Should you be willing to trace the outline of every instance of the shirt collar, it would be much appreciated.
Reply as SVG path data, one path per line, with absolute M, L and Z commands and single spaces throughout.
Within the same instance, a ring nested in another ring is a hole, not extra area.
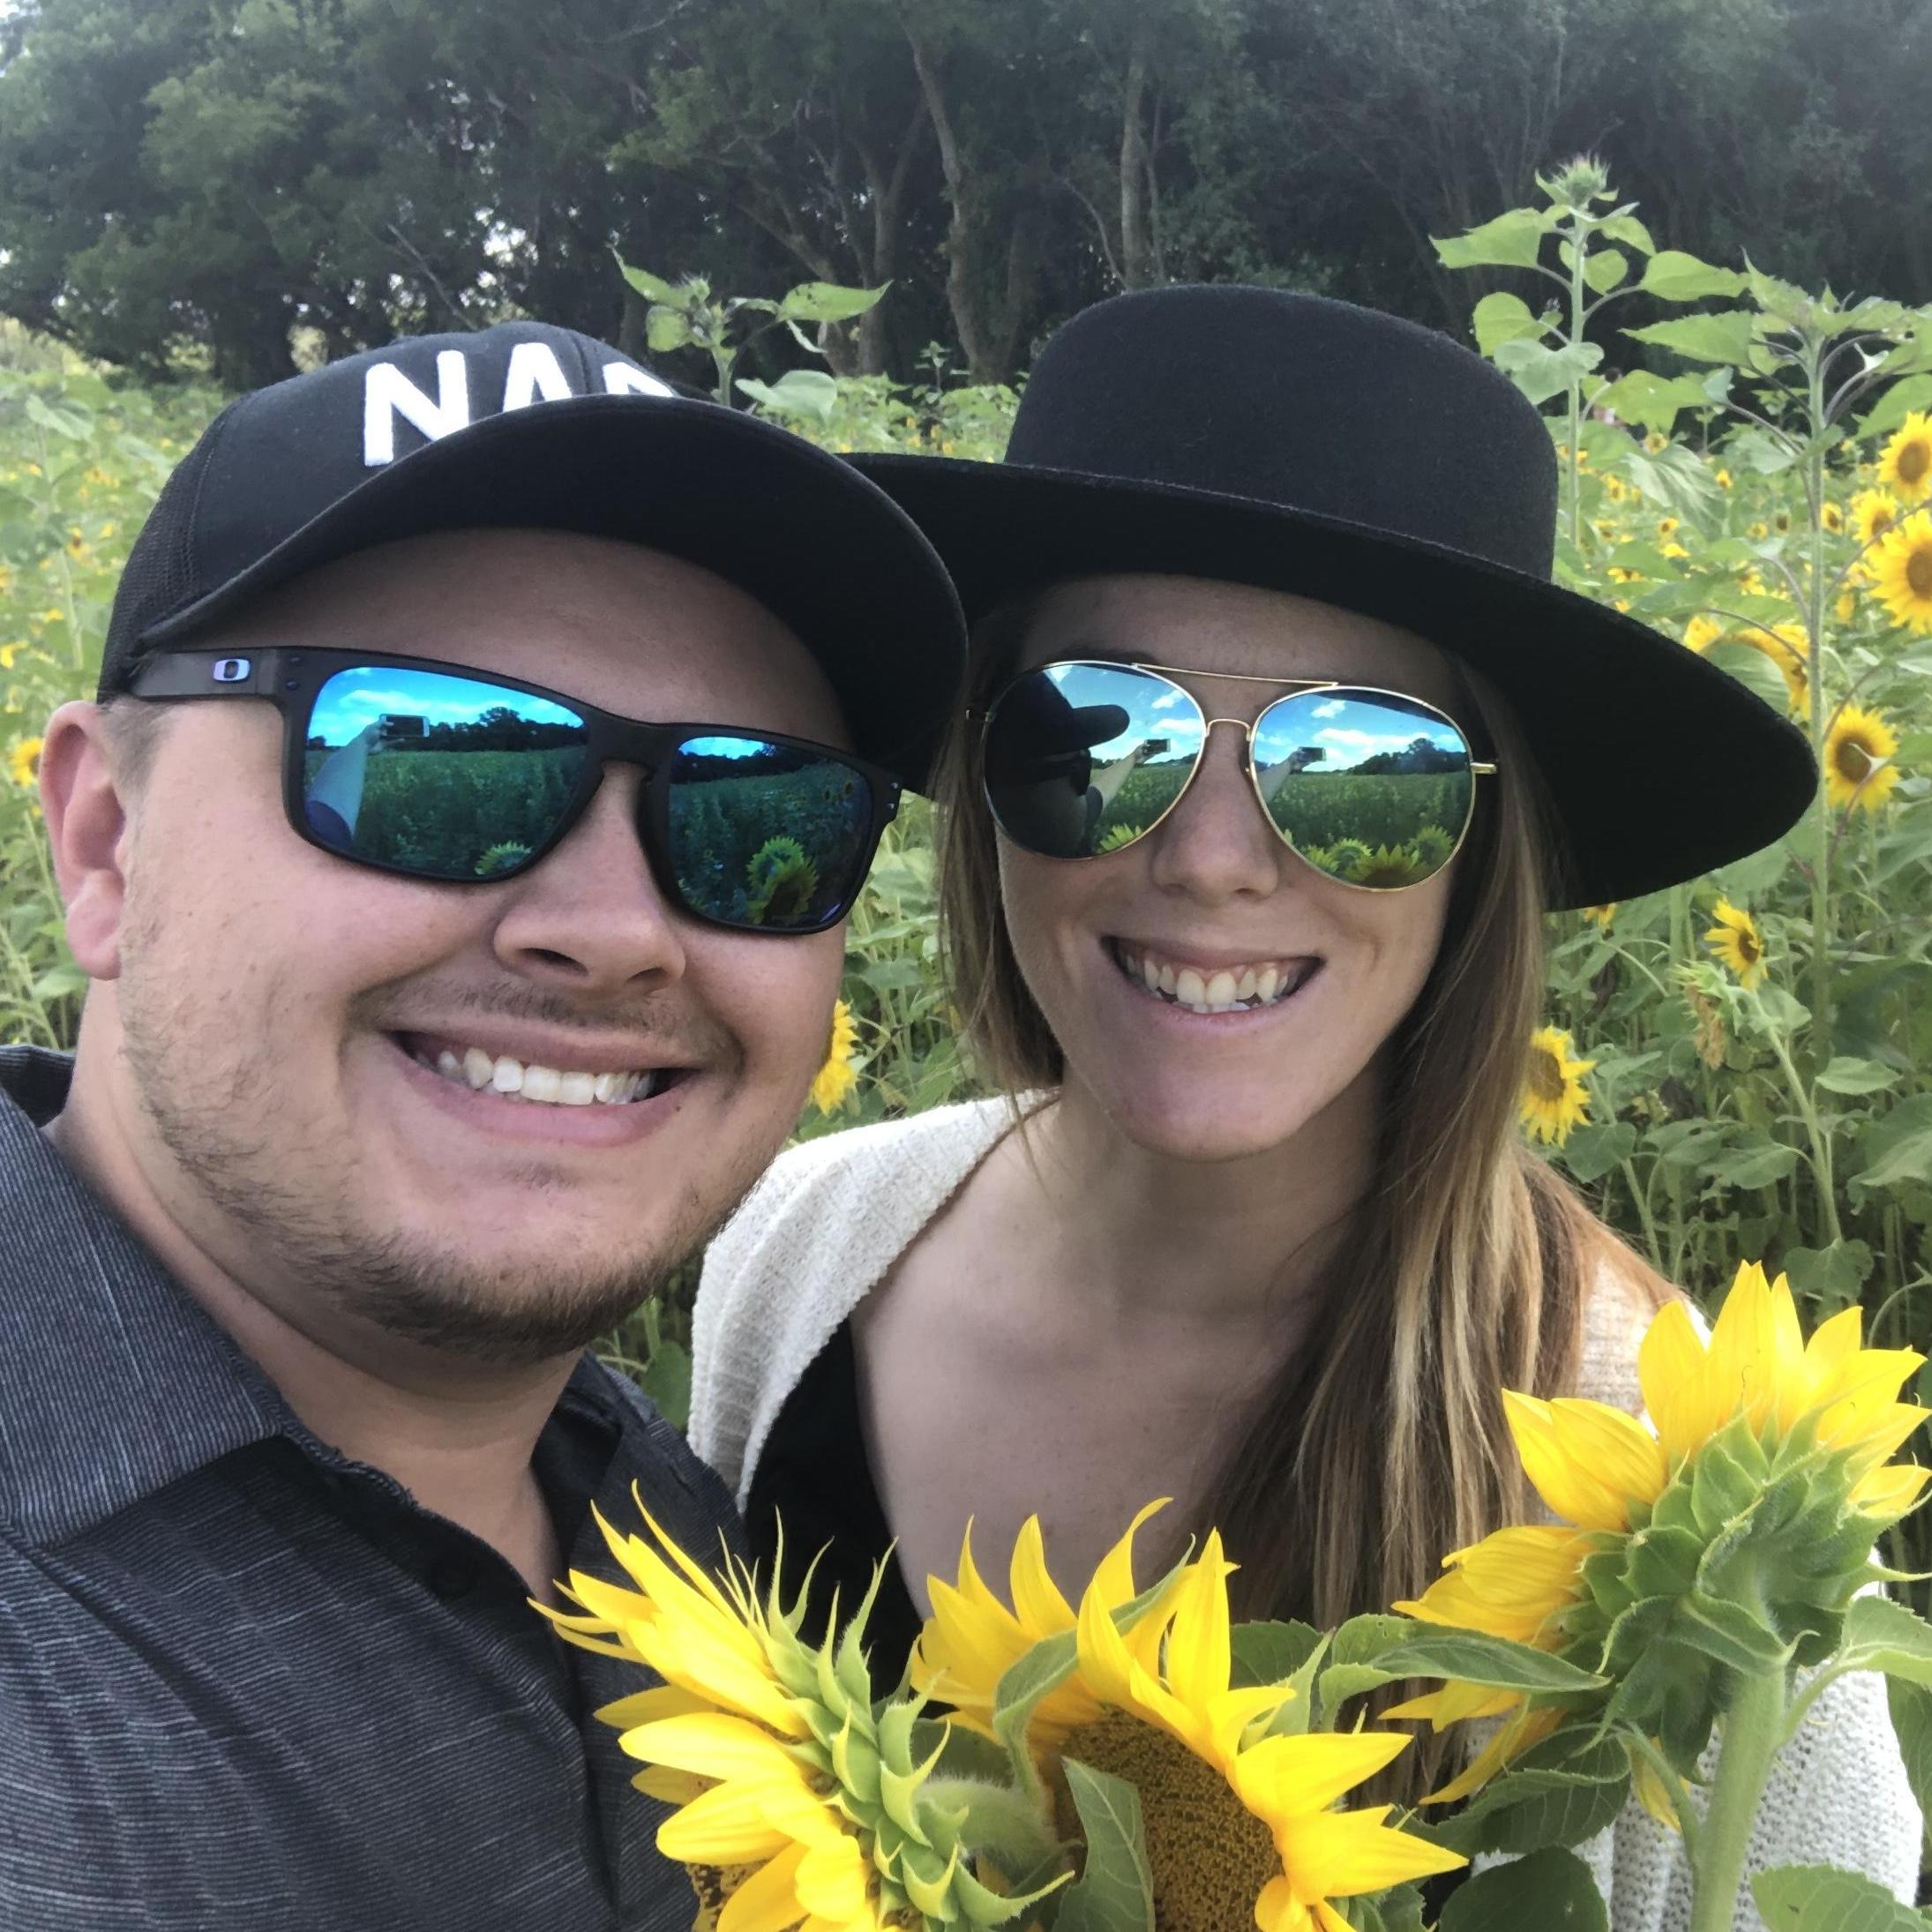
M 236 1449 L 301 1428 L 273 1386 L 65 1161 L 39 1128 L 64 1105 L 72 1070 L 69 1057 L 30 1047 L 0 1048 L 0 1518 L 29 1544 L 53 1544 L 86 1531 L 118 1510 Z

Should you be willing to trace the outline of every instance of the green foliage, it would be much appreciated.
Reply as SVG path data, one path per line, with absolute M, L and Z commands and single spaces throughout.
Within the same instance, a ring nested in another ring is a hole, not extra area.
M 1769 1932 L 1922 1932 L 1928 1921 L 1922 1913 L 1898 1904 L 1885 1888 L 1850 1873 L 1827 1867 L 1786 1867 L 1763 1872 L 1751 1879 L 1751 1891 Z
M 1439 1932 L 1607 1932 L 1606 1909 L 1588 1868 L 1572 1853 L 1552 1846 L 1479 1874 L 1457 1889 L 1445 1906 Z

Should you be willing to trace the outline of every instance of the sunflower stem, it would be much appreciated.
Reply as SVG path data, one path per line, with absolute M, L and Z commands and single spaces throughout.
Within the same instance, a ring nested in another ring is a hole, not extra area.
M 1732 1932 L 1753 1827 L 1772 1761 L 1785 1730 L 1787 1696 L 1782 1671 L 1743 1678 L 1738 1696 L 1724 1716 L 1719 1762 L 1704 1819 L 1697 1831 L 1696 1855 L 1692 1861 L 1693 1896 L 1689 1932 Z
M 1822 513 L 1824 483 L 1826 422 L 1822 356 L 1812 344 L 1808 360 L 1811 434 L 1805 462 L 1807 492 L 1810 506 L 1810 567 L 1805 615 L 1810 649 L 1808 685 L 1809 723 L 1815 753 L 1822 768 L 1825 754 L 1826 724 L 1824 630 L 1826 599 Z M 1831 1057 L 1830 911 L 1831 901 L 1831 827 L 1828 788 L 1821 782 L 1813 812 L 1815 860 L 1812 882 L 1812 1006 L 1811 1061 L 1822 1069 Z M 1827 1202 L 1827 1218 L 1836 1222 L 1835 1202 Z

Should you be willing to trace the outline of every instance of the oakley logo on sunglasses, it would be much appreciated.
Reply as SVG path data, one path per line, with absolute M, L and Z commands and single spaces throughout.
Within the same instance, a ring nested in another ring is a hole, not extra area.
M 438 394 L 432 399 L 393 362 L 376 362 L 365 372 L 363 400 L 363 466 L 380 467 L 395 461 L 395 424 L 399 416 L 431 442 L 468 426 L 472 420 L 468 360 L 461 350 L 443 350 L 437 355 Z M 550 344 L 535 341 L 519 342 L 511 349 L 500 409 L 505 414 L 542 401 L 569 400 L 576 394 Z M 676 391 L 659 378 L 629 363 L 614 360 L 602 366 L 604 393 L 674 397 Z
M 1389 890 L 1421 883 L 1446 866 L 1464 841 L 1473 813 L 1476 778 L 1494 773 L 1494 765 L 1475 760 L 1462 730 L 1436 707 L 1401 693 L 1322 680 L 1231 679 L 1294 686 L 1253 718 L 1209 716 L 1191 692 L 1157 667 L 1100 660 L 1057 662 L 1020 674 L 1000 693 L 986 714 L 982 745 L 984 792 L 999 828 L 1013 842 L 1042 857 L 1090 859 L 1126 849 L 1154 830 L 1177 806 L 1194 778 L 1213 729 L 1226 724 L 1244 735 L 1246 772 L 1268 824 L 1299 857 L 1330 879 L 1361 889 Z M 1226 673 L 1180 672 L 1222 682 Z
M 246 681 L 251 674 L 251 661 L 245 658 L 236 657 L 217 660 L 212 667 L 210 675 L 214 682 L 224 684 L 234 684 Z
M 842 919 L 857 895 L 900 796 L 896 781 L 870 763 L 821 744 L 724 724 L 649 723 L 610 715 L 560 693 L 454 665 L 331 649 L 266 650 L 251 660 L 163 652 L 139 670 L 131 693 L 144 699 L 233 697 L 275 703 L 284 720 L 283 803 L 288 822 L 303 839 L 343 859 L 414 879 L 462 885 L 501 883 L 536 866 L 575 827 L 614 761 L 640 769 L 634 825 L 655 879 L 667 900 L 699 921 L 738 931 L 783 935 L 820 932 Z M 237 664 L 260 677 L 245 689 L 229 672 Z

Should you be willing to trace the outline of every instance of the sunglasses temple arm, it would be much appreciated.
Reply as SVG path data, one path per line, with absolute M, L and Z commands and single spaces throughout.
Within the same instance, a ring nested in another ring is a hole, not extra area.
M 228 696 L 272 697 L 276 694 L 282 668 L 281 653 L 272 649 L 244 655 L 235 653 L 158 653 L 138 667 L 127 687 L 127 694 L 144 700 L 185 699 Z

